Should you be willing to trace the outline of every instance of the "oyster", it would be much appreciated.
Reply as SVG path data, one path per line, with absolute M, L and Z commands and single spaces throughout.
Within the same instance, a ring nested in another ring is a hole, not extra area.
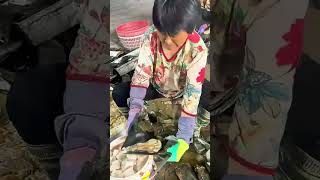
M 192 166 L 190 164 L 182 163 L 184 164 L 180 164 L 176 169 L 176 174 L 180 180 L 197 180 L 197 178 L 194 172 L 193 171 Z
M 146 142 L 144 143 L 138 143 L 132 146 L 130 146 L 126 148 L 122 149 L 127 152 L 130 151 L 145 151 L 149 153 L 156 153 L 161 149 L 162 145 L 161 141 L 156 139 L 151 139 Z
M 189 151 L 187 151 L 183 156 L 181 160 L 182 163 L 187 163 L 193 166 L 197 165 L 198 164 L 202 164 L 206 162 L 205 157 L 202 155 L 195 152 L 191 150 Z
M 149 157 L 148 155 L 144 155 L 126 154 L 124 150 L 121 149 L 122 145 L 123 144 L 118 144 L 117 146 L 113 147 L 110 151 L 110 156 L 111 154 L 110 161 L 110 172 L 112 177 L 120 178 L 124 178 L 130 176 L 139 172 L 146 163 Z
M 198 165 L 194 168 L 197 174 L 198 179 L 201 180 L 210 180 L 210 178 L 209 174 L 204 166 L 198 166 Z

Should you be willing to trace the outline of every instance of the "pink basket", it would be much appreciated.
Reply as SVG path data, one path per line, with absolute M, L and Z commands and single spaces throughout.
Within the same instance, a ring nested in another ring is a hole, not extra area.
M 148 21 L 144 20 L 142 21 L 134 21 L 123 24 L 117 27 L 116 30 L 118 36 L 120 40 L 120 41 L 125 48 L 131 50 L 138 48 L 141 44 L 145 33 L 148 29 L 149 27 Z
M 140 21 L 133 21 L 126 23 L 122 24 L 116 28 L 116 33 L 117 31 L 118 36 L 123 37 L 129 37 L 138 36 L 145 33 L 147 30 L 149 26 L 148 21 L 144 20 Z
M 126 49 L 131 50 L 135 49 L 140 47 L 140 46 L 143 42 L 143 40 L 144 34 L 140 34 L 142 35 L 131 37 L 121 37 L 119 36 L 120 41 L 121 43 Z

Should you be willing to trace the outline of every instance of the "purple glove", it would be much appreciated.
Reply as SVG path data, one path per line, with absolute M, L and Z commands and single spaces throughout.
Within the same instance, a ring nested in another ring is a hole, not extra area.
M 128 131 L 135 122 L 137 119 L 140 112 L 143 107 L 144 103 L 144 99 L 146 95 L 147 90 L 146 88 L 136 87 L 131 87 L 130 92 L 130 97 L 128 100 L 128 105 L 130 109 L 129 111 L 128 122 L 127 120 L 126 130 Z
M 200 35 L 205 32 L 205 31 L 208 26 L 207 24 L 203 24 L 199 29 L 198 31 L 198 35 L 199 33 Z
M 178 131 L 176 135 L 177 138 L 182 139 L 184 139 L 189 145 L 192 141 L 192 139 L 194 131 L 196 124 L 195 118 L 193 117 L 180 117 L 178 124 Z
M 131 109 L 130 109 L 128 118 L 126 126 L 126 131 L 128 131 L 136 121 L 138 118 L 139 114 L 141 110 L 140 108 L 133 108 Z

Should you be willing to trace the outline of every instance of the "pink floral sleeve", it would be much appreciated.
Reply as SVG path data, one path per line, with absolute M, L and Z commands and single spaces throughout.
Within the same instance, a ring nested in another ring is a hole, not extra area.
M 144 43 L 142 45 L 140 49 L 139 57 L 138 58 L 138 62 L 136 66 L 134 74 L 132 78 L 131 87 L 137 87 L 148 88 L 150 83 L 150 79 L 152 78 L 153 60 L 153 56 L 151 52 L 150 44 L 150 40 L 146 39 Z
M 187 70 L 187 83 L 185 92 L 183 96 L 182 106 L 183 110 L 182 116 L 189 116 L 194 117 L 197 115 L 197 111 L 201 95 L 202 87 L 202 85 L 205 79 L 205 67 L 207 63 L 207 57 L 208 53 L 206 47 L 202 48 L 202 45 L 198 45 L 196 49 L 198 49 L 194 51 L 197 52 L 193 58 L 192 62 L 188 65 Z
M 77 80 L 89 82 L 98 82 L 105 83 L 109 80 L 107 76 L 109 71 L 108 66 L 106 63 L 109 57 L 109 5 L 108 1 L 102 0 L 75 0 L 74 2 L 76 7 L 79 8 L 79 12 L 80 28 L 78 32 L 78 36 L 75 42 L 75 44 L 70 53 L 69 59 L 70 63 L 67 70 L 67 80 Z

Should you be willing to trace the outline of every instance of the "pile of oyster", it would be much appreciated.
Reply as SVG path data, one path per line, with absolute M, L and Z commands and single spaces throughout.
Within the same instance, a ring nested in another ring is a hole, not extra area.
M 124 151 L 120 149 L 113 149 L 110 169 L 111 175 L 112 177 L 123 178 L 128 177 L 135 174 L 140 170 L 141 170 L 146 163 L 148 158 L 148 155 L 139 155 L 129 154 L 125 154 L 125 151 Z
M 111 167 L 110 165 L 111 176 L 121 178 L 130 176 L 137 173 L 137 172 L 141 170 L 146 163 L 149 156 L 147 155 L 143 155 L 127 154 L 125 153 L 131 152 L 142 151 L 150 153 L 154 153 L 158 152 L 161 148 L 162 146 L 161 141 L 160 141 L 156 139 L 150 139 L 149 141 L 142 143 L 138 143 L 132 146 L 126 147 L 128 148 L 123 148 L 119 145 L 111 150 L 110 155 L 111 153 Z

